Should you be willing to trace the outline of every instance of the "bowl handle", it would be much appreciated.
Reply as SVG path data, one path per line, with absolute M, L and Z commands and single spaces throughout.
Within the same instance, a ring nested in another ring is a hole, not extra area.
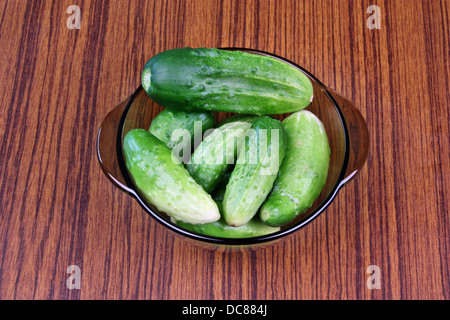
M 132 97 L 129 97 L 113 109 L 105 118 L 102 123 L 98 132 L 97 143 L 97 155 L 102 169 L 106 176 L 121 190 L 129 193 L 133 193 L 132 189 L 129 188 L 123 175 L 120 166 L 118 156 L 118 150 L 121 150 L 118 147 L 118 132 L 122 116 L 126 108 Z
M 329 92 L 341 108 L 348 130 L 350 143 L 349 148 L 349 161 L 345 176 L 341 184 L 342 185 L 348 182 L 354 177 L 356 173 L 360 171 L 367 160 L 369 147 L 369 136 L 367 124 L 359 110 L 355 106 L 355 105 L 348 100 L 332 90 L 328 89 Z

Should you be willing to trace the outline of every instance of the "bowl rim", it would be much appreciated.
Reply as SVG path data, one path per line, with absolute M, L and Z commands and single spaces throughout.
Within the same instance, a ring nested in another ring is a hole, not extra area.
M 125 120 L 129 110 L 135 98 L 143 89 L 141 84 L 131 96 L 120 118 L 117 134 L 116 149 L 118 160 L 118 165 L 128 187 L 126 191 L 135 198 L 148 214 L 157 221 L 177 234 L 188 238 L 206 243 L 217 245 L 225 245 L 229 246 L 244 245 L 261 244 L 278 240 L 304 227 L 314 220 L 327 208 L 337 195 L 338 192 L 348 179 L 344 179 L 348 167 L 349 159 L 349 150 L 350 140 L 348 127 L 343 113 L 340 107 L 326 86 L 311 73 L 297 64 L 283 57 L 260 50 L 244 48 L 229 47 L 219 49 L 238 51 L 242 51 L 270 56 L 290 64 L 299 69 L 320 86 L 324 93 L 336 109 L 342 124 L 344 132 L 345 144 L 344 157 L 341 169 L 335 184 L 327 196 L 318 207 L 307 216 L 291 226 L 269 234 L 260 236 L 245 238 L 226 238 L 210 236 L 196 233 L 188 230 L 176 225 L 153 210 L 139 194 L 135 187 L 126 167 L 122 147 L 122 139 Z

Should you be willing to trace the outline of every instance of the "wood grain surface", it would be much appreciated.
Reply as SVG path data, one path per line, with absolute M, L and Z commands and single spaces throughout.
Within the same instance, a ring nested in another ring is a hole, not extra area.
M 11 1 L 0 0 L 0 299 L 450 299 L 450 239 L 449 204 L 450 184 L 449 155 L 450 1 L 429 0 L 311 1 L 222 0 L 150 1 Z M 335 200 L 319 218 L 291 236 L 268 247 L 240 250 L 208 250 L 180 239 L 146 214 L 135 200 L 112 185 L 100 168 L 95 152 L 97 131 L 106 114 L 139 87 L 143 65 L 153 55 L 163 50 L 185 46 L 198 47 L 244 47 L 268 51 L 294 61 L 311 72 L 324 83 L 355 103 L 367 121 L 371 140 L 368 160 L 362 171 L 342 189 Z M 78 265 L 81 271 L 81 288 L 69 290 L 66 284 L 69 265 Z M 381 8 L 381 29 L 369 29 L 366 23 L 371 14 L 366 11 L 371 4 Z M 78 5 L 81 10 L 81 29 L 68 29 L 69 5 Z M 381 289 L 369 289 L 367 268 L 373 264 L 380 268 Z

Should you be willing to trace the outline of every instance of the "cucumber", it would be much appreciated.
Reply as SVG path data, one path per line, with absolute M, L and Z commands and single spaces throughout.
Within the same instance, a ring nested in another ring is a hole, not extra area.
M 280 230 L 280 228 L 274 227 L 269 226 L 261 222 L 258 217 L 255 217 L 245 224 L 239 227 L 235 227 L 229 226 L 223 218 L 215 222 L 198 225 L 189 224 L 178 221 L 174 222 L 178 225 L 188 230 L 198 233 L 210 236 L 225 238 L 247 238 L 265 235 L 275 232 Z
M 288 143 L 285 157 L 280 168 L 278 176 L 274 184 L 274 188 L 260 209 L 260 217 L 263 222 L 273 226 L 280 226 L 290 222 L 296 217 L 310 208 L 321 192 L 326 182 L 329 167 L 330 157 L 330 149 L 327 136 L 322 122 L 311 112 L 304 110 L 293 114 L 286 118 L 282 123 L 288 138 Z
M 135 129 L 128 132 L 124 139 L 123 146 L 123 150 L 127 169 L 137 189 L 145 198 L 150 203 L 156 206 L 158 210 L 164 212 L 175 219 L 194 224 L 199 224 L 217 221 L 220 217 L 219 209 L 209 194 L 204 191 L 201 186 L 196 183 L 181 163 L 174 161 L 171 150 L 162 142 L 149 132 L 143 129 Z
M 152 134 L 167 145 L 171 149 L 178 147 L 175 149 L 182 151 L 181 156 L 186 164 L 191 154 L 194 141 L 194 134 L 197 134 L 203 137 L 203 133 L 214 126 L 215 120 L 212 112 L 187 112 L 175 110 L 163 109 L 152 121 L 149 130 Z M 184 131 L 176 132 L 177 128 Z M 185 132 L 187 136 L 182 135 Z
M 142 86 L 150 97 L 157 103 L 167 108 L 188 111 L 218 111 L 262 115 L 288 113 L 301 110 L 309 105 L 313 98 L 313 89 L 311 81 L 304 73 L 295 67 L 281 60 L 264 55 L 255 54 L 239 51 L 232 51 L 213 48 L 181 48 L 164 51 L 152 57 L 146 64 L 142 73 Z
M 227 223 L 232 226 L 241 226 L 248 222 L 257 212 L 259 208 L 271 190 L 286 150 L 286 136 L 281 122 L 267 116 L 263 116 L 254 121 L 247 139 L 241 148 L 239 156 L 231 175 L 225 191 L 223 202 L 223 215 Z
M 186 223 L 172 219 L 172 222 L 190 231 L 205 235 L 224 238 L 247 238 L 265 235 L 275 232 L 279 231 L 281 229 L 278 227 L 272 227 L 265 224 L 260 221 L 259 217 L 256 216 L 245 224 L 239 227 L 235 227 L 229 226 L 223 218 L 217 221 L 205 224 L 197 225 Z M 221 204 L 219 201 L 217 204 L 219 208 Z
M 231 171 L 227 171 L 219 182 L 214 190 L 215 191 L 211 194 L 214 201 L 215 199 L 216 203 L 220 201 L 221 203 L 223 200 L 226 189 L 226 187 L 229 181 L 231 175 Z M 221 207 L 219 207 L 219 211 L 221 211 Z
M 197 183 L 203 187 L 205 191 L 209 192 L 213 191 L 217 184 L 224 174 L 235 162 L 237 153 L 241 146 L 247 131 L 251 126 L 251 122 L 258 118 L 255 116 L 236 116 L 232 120 L 226 119 L 224 123 L 220 123 L 216 129 L 202 141 L 193 154 L 190 160 L 186 165 L 188 171 Z

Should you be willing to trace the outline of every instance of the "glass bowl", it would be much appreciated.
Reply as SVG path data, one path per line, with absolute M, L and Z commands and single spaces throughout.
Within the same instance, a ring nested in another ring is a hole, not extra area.
M 361 114 L 353 104 L 321 83 L 318 79 L 298 65 L 281 57 L 266 52 L 241 48 L 224 48 L 228 50 L 240 50 L 255 54 L 266 55 L 279 59 L 296 67 L 308 76 L 313 84 L 314 94 L 313 101 L 306 109 L 314 113 L 323 123 L 327 133 L 331 150 L 330 166 L 326 183 L 321 193 L 311 208 L 299 216 L 292 222 L 282 227 L 280 231 L 267 235 L 250 238 L 231 239 L 208 236 L 189 231 L 171 222 L 169 217 L 165 214 L 160 212 L 143 198 L 134 186 L 126 168 L 122 151 L 122 144 L 124 136 L 131 130 L 137 128 L 148 129 L 152 120 L 163 108 L 152 101 L 141 86 L 127 99 L 114 108 L 105 118 L 99 130 L 97 140 L 97 153 L 100 164 L 107 177 L 119 188 L 134 197 L 141 205 L 146 212 L 164 226 L 186 239 L 192 239 L 196 242 L 216 246 L 238 247 L 271 243 L 275 240 L 279 240 L 300 229 L 312 221 L 327 208 L 336 196 L 339 190 L 359 171 L 366 161 L 369 147 L 369 139 L 367 125 Z M 232 113 L 214 112 L 217 122 L 233 115 Z M 282 120 L 290 114 L 272 115 L 277 119 Z

